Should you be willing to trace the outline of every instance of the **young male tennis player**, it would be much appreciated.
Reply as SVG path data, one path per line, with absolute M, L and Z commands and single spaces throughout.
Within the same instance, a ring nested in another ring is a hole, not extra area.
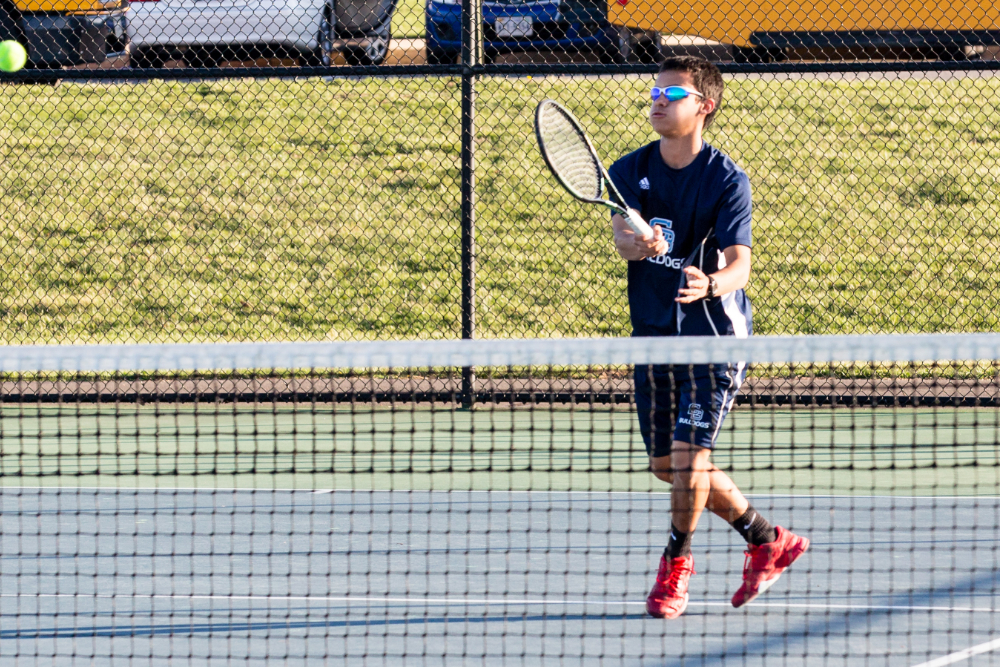
M 654 238 L 643 239 L 634 234 L 620 215 L 612 217 L 617 252 L 628 261 L 628 295 L 634 336 L 748 336 L 751 332 L 750 303 L 744 291 L 751 267 L 751 190 L 748 175 L 727 156 L 702 140 L 702 133 L 715 118 L 725 87 L 719 70 L 706 60 L 692 57 L 672 57 L 660 64 L 648 120 L 662 138 L 618 160 L 608 172 L 630 206 L 638 209 L 654 229 Z M 676 618 L 687 609 L 689 578 L 695 572 L 690 540 L 705 507 L 731 524 L 748 543 L 742 585 L 731 599 L 734 607 L 745 605 L 769 588 L 789 565 L 805 552 L 810 541 L 769 523 L 747 500 L 726 474 L 710 462 L 711 452 L 723 421 L 746 374 L 743 363 L 718 366 L 635 366 L 635 390 L 639 423 L 654 476 L 671 484 L 672 526 L 655 583 L 647 599 L 647 612 L 655 617 Z

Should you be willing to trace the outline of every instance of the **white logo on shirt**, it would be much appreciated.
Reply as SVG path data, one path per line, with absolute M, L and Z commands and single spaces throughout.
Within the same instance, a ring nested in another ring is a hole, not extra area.
M 667 245 L 666 253 L 645 259 L 647 261 L 656 264 L 664 265 L 668 268 L 677 269 L 683 268 L 683 260 L 679 258 L 673 258 L 668 256 L 670 252 L 674 249 L 675 234 L 672 230 L 672 221 L 664 218 L 653 218 L 649 221 L 650 225 L 660 227 Z
M 640 189 L 645 190 L 649 190 L 650 188 L 650 184 L 648 178 L 644 177 L 640 180 L 639 185 Z
M 680 258 L 672 258 L 666 255 L 661 255 L 653 257 L 646 258 L 646 261 L 655 264 L 665 265 L 668 268 L 679 270 L 683 268 L 684 261 Z

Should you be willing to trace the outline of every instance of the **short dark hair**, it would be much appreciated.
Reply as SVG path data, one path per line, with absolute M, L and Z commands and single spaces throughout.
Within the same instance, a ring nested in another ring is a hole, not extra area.
M 716 108 L 705 117 L 704 128 L 708 128 L 712 123 L 716 113 L 721 106 L 724 89 L 725 85 L 720 71 L 714 64 L 702 58 L 693 56 L 671 56 L 661 62 L 658 72 L 674 71 L 687 72 L 692 76 L 694 87 L 701 93 L 716 102 Z

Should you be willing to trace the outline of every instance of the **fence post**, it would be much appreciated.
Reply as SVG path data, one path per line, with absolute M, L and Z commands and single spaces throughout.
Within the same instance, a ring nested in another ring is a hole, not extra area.
M 462 0 L 462 87 L 461 170 L 461 205 L 462 339 L 472 339 L 475 335 L 475 124 L 476 67 L 482 62 L 482 0 Z M 464 405 L 471 406 L 475 400 L 475 377 L 473 368 L 467 367 L 462 369 L 462 396 Z

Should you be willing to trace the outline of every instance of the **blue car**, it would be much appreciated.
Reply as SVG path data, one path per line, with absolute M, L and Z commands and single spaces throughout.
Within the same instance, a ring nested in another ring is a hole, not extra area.
M 484 18 L 483 33 L 485 61 L 492 62 L 499 54 L 529 51 L 546 51 L 566 53 L 597 53 L 603 63 L 617 63 L 623 60 L 617 28 L 608 23 L 605 2 L 601 0 L 588 0 L 516 1 L 505 2 L 484 1 L 483 8 Z M 426 12 L 426 51 L 428 64 L 454 63 L 461 52 L 461 0 L 428 0 Z

